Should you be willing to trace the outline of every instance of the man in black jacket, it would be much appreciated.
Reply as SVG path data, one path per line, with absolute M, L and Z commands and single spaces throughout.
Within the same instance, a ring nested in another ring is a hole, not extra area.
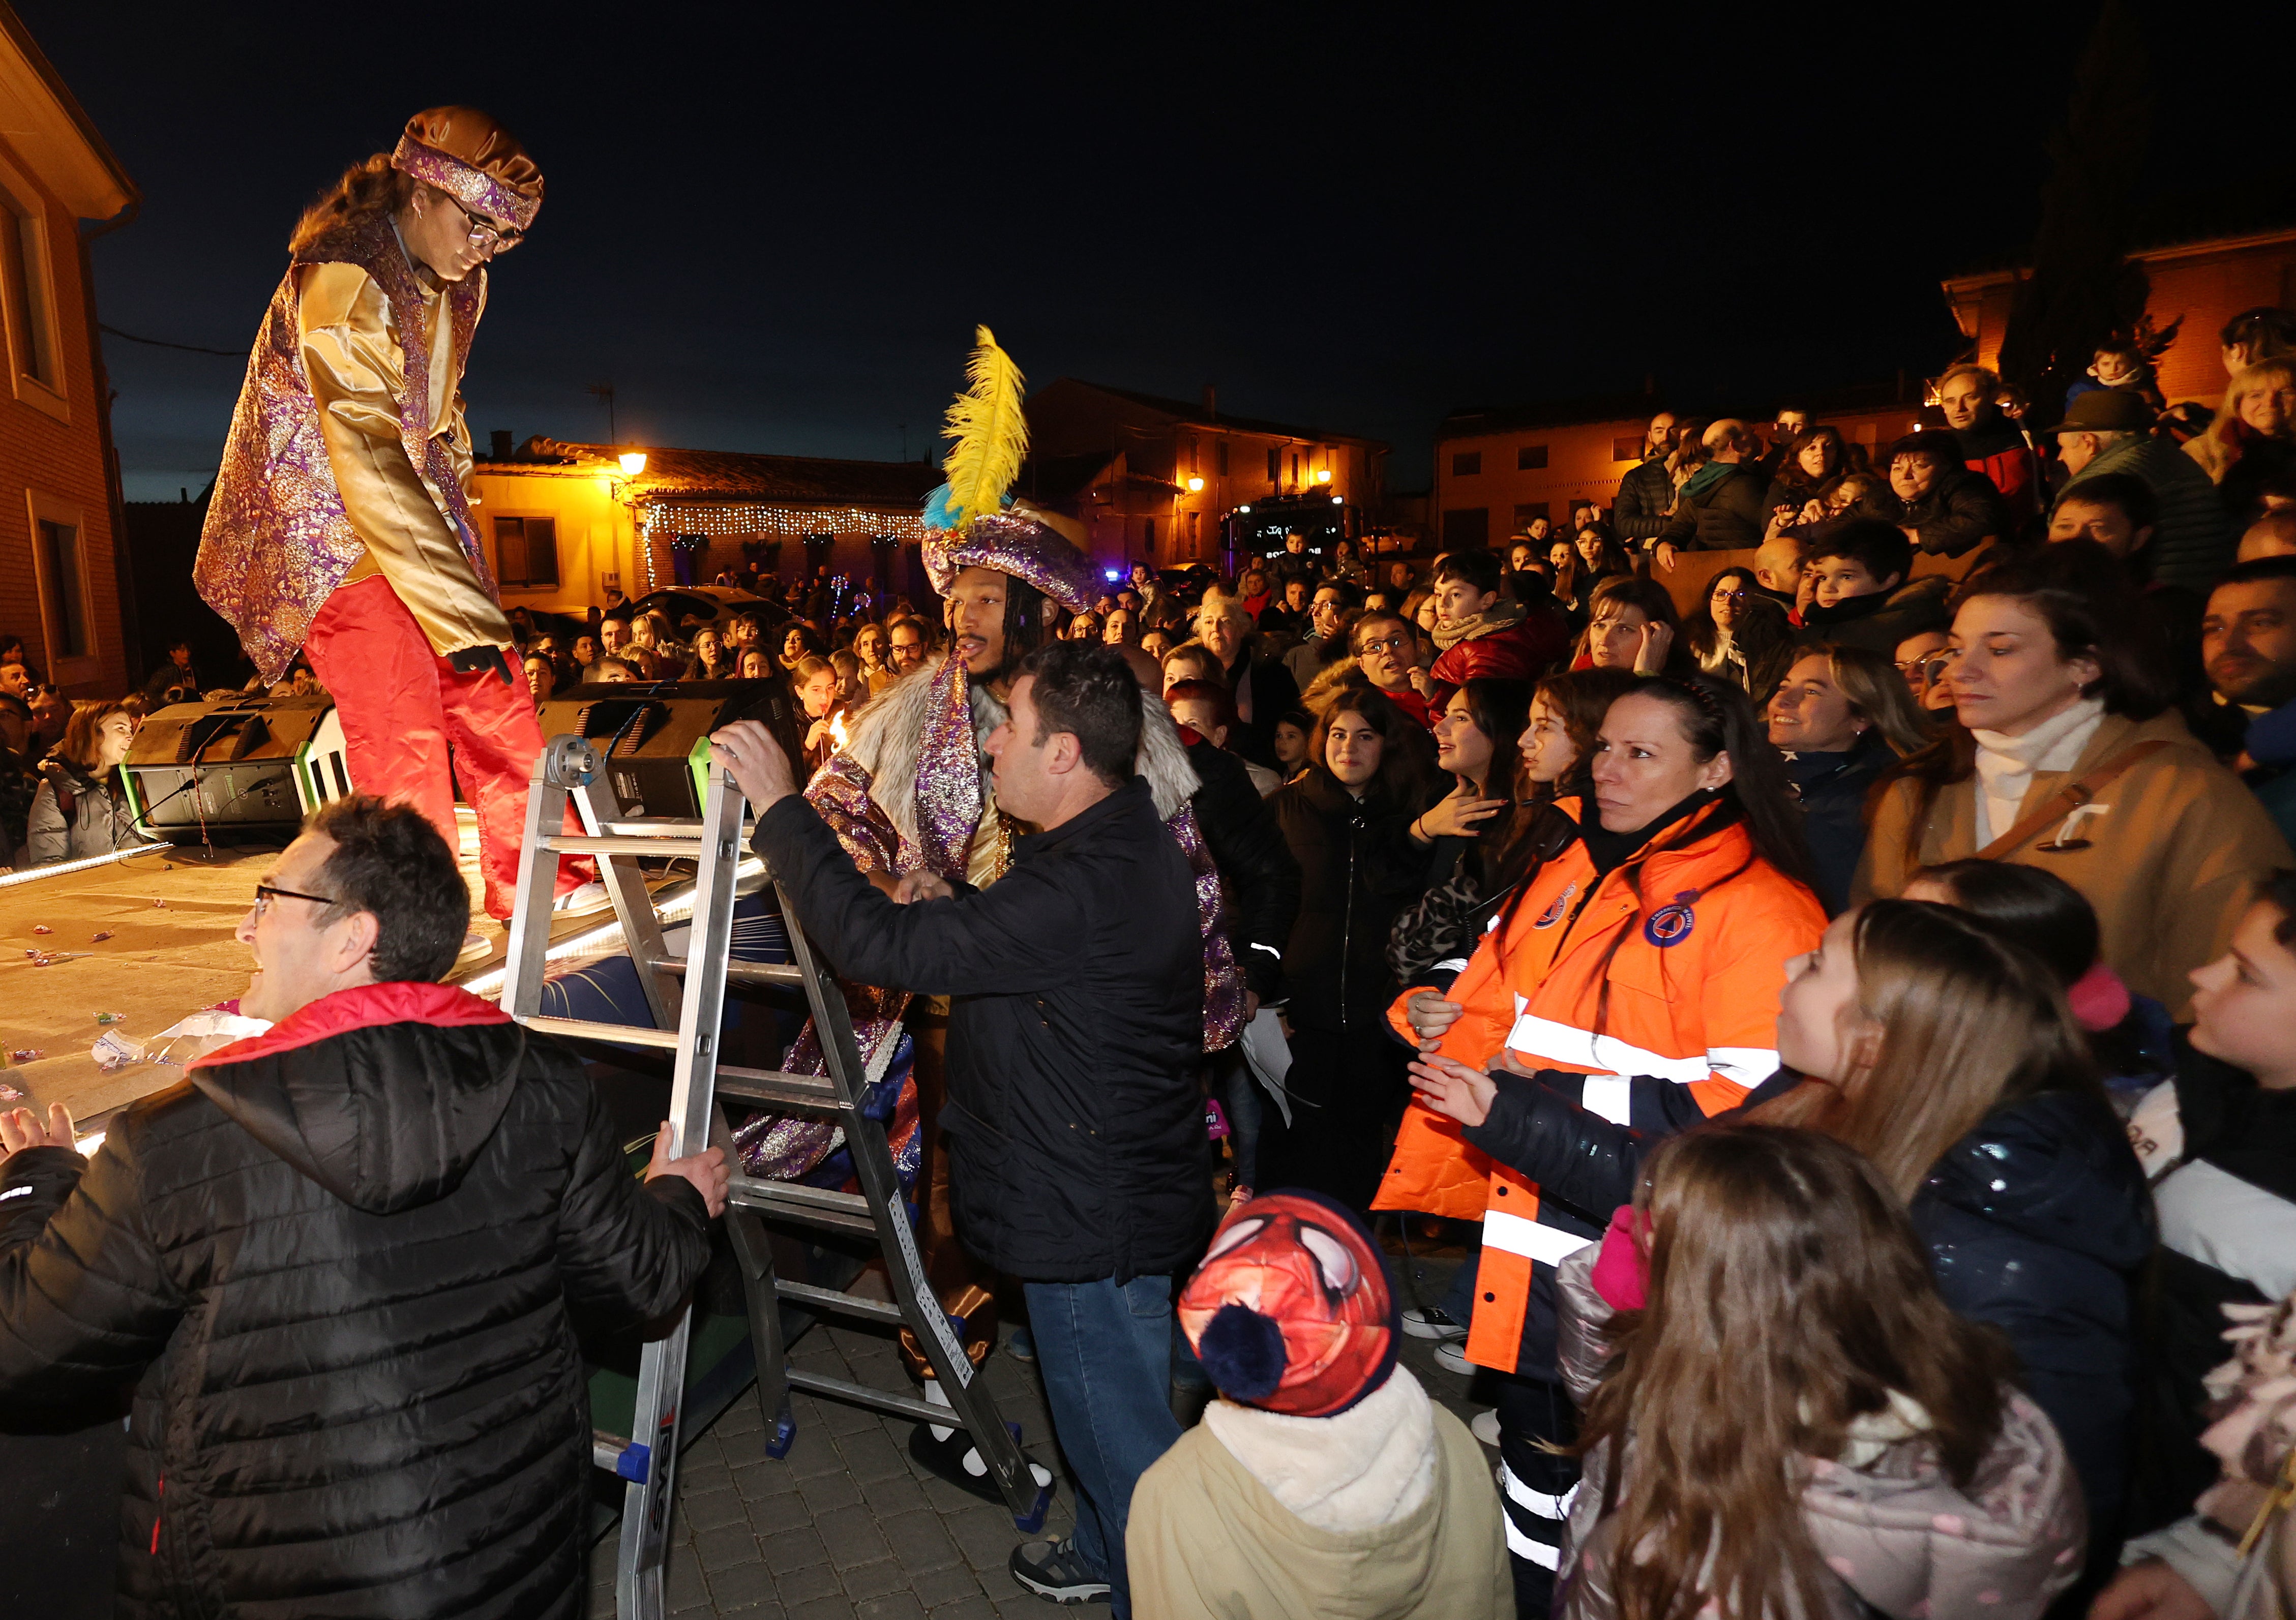
M 272 1027 L 201 1059 L 185 1082 L 137 1102 L 114 1122 L 91 1164 L 60 1104 L 44 1123 L 22 1109 L 0 1120 L 0 1409 L 37 1420 L 58 1405 L 135 1383 L 120 1527 L 119 1614 L 572 1614 L 583 1586 L 592 1445 L 584 1368 L 570 1313 L 603 1329 L 639 1322 L 671 1309 L 708 1264 L 709 1217 L 722 1210 L 726 1174 L 721 1152 L 671 1161 L 667 1124 L 642 1190 L 579 1062 L 480 999 L 434 981 L 453 964 L 468 920 L 469 894 L 444 839 L 413 807 L 355 797 L 321 809 L 260 887 L 239 933 L 258 961 L 241 1010 Z
M 796 784 L 787 758 L 761 725 L 741 722 L 713 735 L 714 758 L 733 773 L 757 811 L 755 847 L 789 893 L 798 919 L 847 978 L 952 997 L 942 1116 L 958 1235 L 981 1260 L 1022 1280 L 1052 1418 L 1078 1486 L 1078 1531 L 1069 1542 L 1029 1542 L 1013 1551 L 1012 1573 L 1028 1589 L 1070 1603 L 1108 1595 L 1119 1617 L 1128 1613 L 1123 1539 L 1134 1484 L 1180 1434 L 1168 1403 L 1172 1273 L 1194 1260 L 1214 1221 L 1197 1070 L 1202 1043 L 1202 961 L 1195 896 L 1187 861 L 1158 818 L 1147 782 L 1134 773 L 1142 724 L 1139 688 L 1115 648 L 1067 641 L 1043 647 L 1022 661 L 1009 690 L 1010 719 L 988 738 L 999 811 L 1039 830 L 1017 839 L 1013 865 L 991 888 L 976 890 L 917 873 L 904 880 L 905 906 L 867 883 Z
M 1628 547 L 1648 546 L 1666 528 L 1674 498 L 1674 485 L 1667 462 L 1675 445 L 1677 422 L 1673 413 L 1662 411 L 1649 420 L 1641 462 L 1623 476 L 1613 509 L 1613 529 Z
M 1671 572 L 1677 550 L 1755 549 L 1762 544 L 1766 527 L 1766 503 L 1769 481 L 1757 465 L 1760 446 L 1742 421 L 1724 418 L 1710 424 L 1701 439 L 1712 456 L 1680 487 L 1671 518 L 1650 546 L 1661 569 Z

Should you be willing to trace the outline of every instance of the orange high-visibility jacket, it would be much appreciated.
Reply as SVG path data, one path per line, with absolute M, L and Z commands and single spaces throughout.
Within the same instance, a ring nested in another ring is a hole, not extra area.
M 1698 831 L 1719 817 L 1713 806 L 1694 813 L 1684 847 L 1637 854 L 1599 881 L 1584 843 L 1578 840 L 1533 874 L 1505 924 L 1492 927 L 1447 995 L 1465 1010 L 1439 1043 L 1444 1055 L 1484 1068 L 1505 1051 L 1520 1068 L 1584 1074 L 1583 1106 L 1619 1124 L 1681 1112 L 1674 1088 L 1685 1088 L 1704 1118 L 1733 1107 L 1778 1068 L 1774 1031 L 1788 961 L 1817 946 L 1827 920 L 1811 891 L 1757 858 L 1742 825 Z M 1464 1141 L 1457 1123 L 1413 1101 L 1374 1207 L 1483 1221 L 1484 1246 L 1466 1356 L 1480 1365 L 1515 1369 L 1535 1262 L 1553 1266 L 1590 1240 L 1572 1227 L 1600 1229 L 1611 1211 L 1586 1211 L 1568 1225 L 1541 1218 L 1538 1186 Z M 1395 1001 L 1390 1021 L 1416 1043 L 1404 1012 L 1413 989 Z M 1637 1091 L 1673 1092 L 1652 1106 L 1636 1107 Z M 1660 833 L 1660 845 L 1685 837 L 1679 823 Z M 1580 804 L 1567 799 L 1559 807 L 1577 819 Z

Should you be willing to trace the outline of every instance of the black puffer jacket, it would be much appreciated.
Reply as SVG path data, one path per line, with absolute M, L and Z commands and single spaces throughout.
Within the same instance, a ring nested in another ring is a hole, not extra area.
M 863 879 L 815 807 L 792 793 L 758 816 L 753 845 L 787 889 L 796 918 L 848 979 L 952 997 L 941 1130 L 947 1142 L 957 1236 L 981 1260 L 1024 1281 L 1084 1282 L 1167 1273 L 1195 1259 L 1213 1223 L 1209 1155 L 1197 1072 L 1203 1043 L 1204 957 L 1196 894 L 1187 858 L 1160 819 L 1146 780 L 1138 777 L 1055 829 L 1018 839 L 1013 865 L 989 888 L 901 907 Z
M 1930 1249 L 1943 1298 L 1959 1315 L 2002 1329 L 2019 1355 L 2022 1385 L 2055 1425 L 2083 1483 L 2093 1525 L 2113 1525 L 2126 1487 L 2128 1432 L 2136 1381 L 2132 1280 L 2154 1245 L 2152 1205 L 2124 1127 L 2102 1096 L 2049 1092 L 1997 1110 L 1933 1166 L 1909 1207 L 1914 1223 Z
M 1267 799 L 1301 872 L 1300 904 L 1283 958 L 1288 1019 L 1296 1028 L 1359 1032 L 1365 1041 L 1385 1041 L 1384 1013 L 1395 986 L 1385 958 L 1396 913 L 1423 889 L 1429 876 L 1426 853 L 1412 844 L 1405 829 L 1408 809 L 1387 805 L 1376 793 L 1358 802 L 1325 771 L 1316 767 Z
M 187 1082 L 135 1104 L 115 1122 L 92 1164 L 61 1147 L 20 1151 L 0 1171 L 0 1409 L 32 1412 L 136 1379 L 121 1528 L 119 1613 L 128 1616 L 551 1616 L 579 1613 L 591 1444 L 586 1381 L 570 1310 L 608 1328 L 665 1313 L 708 1263 L 708 1221 L 701 1196 L 683 1179 L 636 1182 L 578 1062 L 466 993 L 437 985 L 388 984 L 338 993 L 208 1060 Z

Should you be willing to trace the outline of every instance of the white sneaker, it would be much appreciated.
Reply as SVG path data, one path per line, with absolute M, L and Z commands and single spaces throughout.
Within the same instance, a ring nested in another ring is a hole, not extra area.
M 1486 1445 L 1496 1448 L 1501 1444 L 1500 1428 L 1496 1409 L 1490 1409 L 1478 1412 L 1469 1425 L 1472 1433 L 1478 1441 Z
M 1464 1340 L 1470 1330 L 1437 1307 L 1406 1309 L 1401 1313 L 1401 1327 L 1407 1336 L 1416 1338 L 1451 1342 Z
M 578 917 L 607 909 L 612 904 L 611 896 L 602 880 L 592 880 L 556 896 L 553 904 L 554 912 L 569 917 Z
M 467 931 L 456 958 L 458 963 L 488 954 L 493 948 L 493 941 L 486 935 L 476 930 Z
M 1447 1342 L 1439 1346 L 1433 1353 L 1434 1362 L 1444 1370 L 1464 1377 L 1472 1377 L 1478 1368 L 1469 1361 L 1457 1343 Z

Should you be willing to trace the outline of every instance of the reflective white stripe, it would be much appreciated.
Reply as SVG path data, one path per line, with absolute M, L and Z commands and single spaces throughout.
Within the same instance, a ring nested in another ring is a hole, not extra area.
M 1433 965 L 1432 970 L 1447 970 L 1456 973 L 1464 972 L 1468 965 L 1468 959 L 1454 957 L 1439 961 Z
M 1488 1247 L 1554 1266 L 1584 1248 L 1595 1241 L 1503 1211 L 1487 1210 L 1484 1219 L 1484 1243 Z
M 1708 1063 L 1718 1076 L 1751 1087 L 1758 1085 L 1771 1077 L 1780 1067 L 1779 1054 L 1773 1049 L 1726 1047 L 1709 1047 Z
M 1560 1549 L 1558 1545 L 1549 1545 L 1534 1540 L 1517 1529 L 1511 1518 L 1502 1514 L 1509 1554 L 1526 1559 L 1551 1571 L 1559 1568 Z
M 1685 1084 L 1708 1078 L 1710 1062 L 1705 1053 L 1685 1058 L 1668 1058 L 1608 1035 L 1602 1035 L 1520 1011 L 1507 1041 L 1509 1050 L 1613 1076 L 1652 1076 Z
M 1250 942 L 1250 948 L 1264 952 L 1276 957 L 1280 960 L 1283 953 L 1280 949 L 1272 945 L 1257 942 Z
M 1513 1475 L 1507 1465 L 1502 1460 L 1498 1469 L 1499 1484 L 1508 1498 L 1535 1516 L 1559 1523 L 1565 1518 L 1577 1489 L 1563 1496 L 1554 1496 L 1531 1490 Z
M 1611 1122 L 1623 1126 L 1631 1124 L 1631 1080 L 1621 1076 L 1591 1076 L 1585 1079 L 1581 1102 L 1586 1109 Z

